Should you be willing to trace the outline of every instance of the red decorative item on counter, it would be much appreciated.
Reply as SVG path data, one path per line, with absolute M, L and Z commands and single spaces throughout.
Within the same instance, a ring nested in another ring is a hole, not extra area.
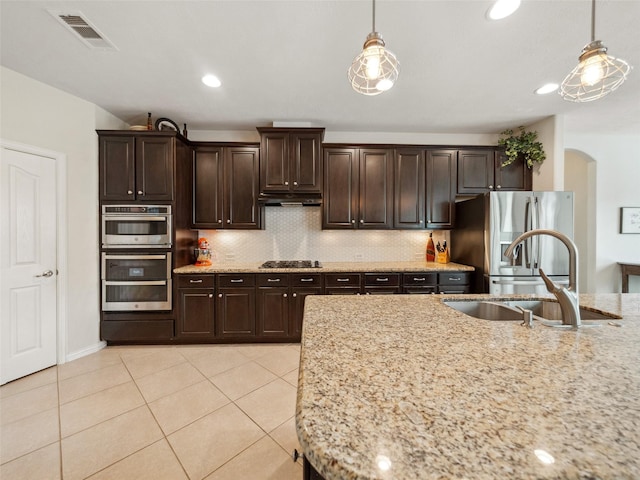
M 196 259 L 195 266 L 209 266 L 212 264 L 211 259 L 211 252 L 209 246 L 208 240 L 203 237 L 198 239 L 198 248 L 195 249 Z
M 426 248 L 426 261 L 429 262 L 434 262 L 436 257 L 434 243 L 432 237 L 432 232 L 430 232 Z

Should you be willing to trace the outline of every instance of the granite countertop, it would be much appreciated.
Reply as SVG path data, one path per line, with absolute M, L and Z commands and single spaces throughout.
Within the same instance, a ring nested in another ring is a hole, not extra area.
M 557 478 L 567 479 L 640 478 L 640 294 L 580 295 L 580 305 L 621 315 L 621 320 L 599 322 L 602 327 L 576 330 L 553 329 L 537 323 L 532 330 L 517 322 L 478 320 L 447 307 L 441 300 L 547 298 L 533 295 L 505 296 L 476 295 L 314 296 L 308 297 L 305 309 L 295 426 L 304 455 L 325 479 L 434 479 Z M 544 454 L 553 456 L 554 463 L 543 463 Z
M 247 263 L 215 263 L 211 266 L 201 266 L 189 265 L 174 269 L 174 273 L 181 274 L 226 273 L 313 273 L 350 272 L 414 272 L 431 271 L 435 272 L 442 271 L 474 271 L 473 267 L 450 262 L 445 264 L 422 261 L 418 262 L 321 262 L 322 268 L 259 268 L 263 262 Z

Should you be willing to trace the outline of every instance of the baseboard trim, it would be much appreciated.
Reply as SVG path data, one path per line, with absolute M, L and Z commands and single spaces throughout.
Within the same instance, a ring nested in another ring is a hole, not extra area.
M 97 352 L 106 347 L 107 343 L 104 341 L 100 341 L 100 342 L 73 353 L 67 354 L 65 360 L 67 362 L 72 361 Z

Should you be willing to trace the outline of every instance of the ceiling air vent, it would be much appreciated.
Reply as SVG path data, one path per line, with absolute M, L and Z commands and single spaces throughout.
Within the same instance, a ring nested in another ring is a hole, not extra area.
M 98 29 L 82 16 L 80 12 L 63 12 L 48 10 L 52 15 L 86 45 L 90 48 L 94 49 L 111 50 L 117 50 L 115 46 L 102 34 L 98 30 Z

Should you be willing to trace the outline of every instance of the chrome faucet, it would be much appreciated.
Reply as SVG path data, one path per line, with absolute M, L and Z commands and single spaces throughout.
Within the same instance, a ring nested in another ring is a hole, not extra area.
M 569 286 L 565 287 L 555 283 L 540 269 L 540 274 L 549 292 L 554 294 L 557 299 L 561 309 L 562 315 L 562 324 L 580 328 L 582 324 L 579 310 L 578 287 L 578 251 L 576 245 L 570 238 L 563 234 L 554 230 L 540 229 L 525 232 L 515 239 L 507 248 L 504 253 L 505 257 L 511 258 L 512 265 L 515 263 L 514 252 L 515 247 L 528 238 L 538 235 L 547 235 L 552 236 L 562 241 L 569 251 Z

